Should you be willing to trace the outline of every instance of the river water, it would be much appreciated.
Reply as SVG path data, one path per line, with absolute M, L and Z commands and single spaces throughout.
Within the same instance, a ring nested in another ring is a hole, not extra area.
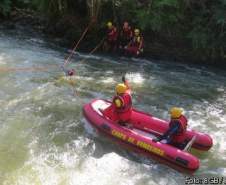
M 167 185 L 184 184 L 186 175 L 178 172 L 168 167 L 130 152 L 128 152 L 101 136 L 96 135 L 85 121 L 82 114 L 82 105 L 96 98 L 110 98 L 114 93 L 114 85 L 121 80 L 121 76 L 126 73 L 134 92 L 133 99 L 135 107 L 151 113 L 160 118 L 169 119 L 168 111 L 171 106 L 180 106 L 185 109 L 185 113 L 189 120 L 189 127 L 209 134 L 213 137 L 214 145 L 210 151 L 204 153 L 193 151 L 200 159 L 200 168 L 194 175 L 199 178 L 210 177 L 226 177 L 226 76 L 225 70 L 167 62 L 119 58 L 121 59 L 80 54 L 73 58 L 72 63 L 68 66 L 76 69 L 75 85 L 76 95 L 72 92 L 72 87 L 58 79 L 64 74 L 55 65 L 62 65 L 66 54 L 65 49 L 59 48 L 39 37 L 32 37 L 15 32 L 8 33 L 0 31 L 0 142 L 0 184 L 5 185 L 125 185 Z M 10 68 L 15 70 L 5 70 Z

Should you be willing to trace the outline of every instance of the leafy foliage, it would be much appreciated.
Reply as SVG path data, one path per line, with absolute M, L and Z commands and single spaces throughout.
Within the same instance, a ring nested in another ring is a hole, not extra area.
M 170 40 L 172 42 L 175 40 L 181 40 L 188 49 L 193 51 L 195 54 L 200 56 L 205 55 L 214 59 L 223 59 L 226 55 L 226 0 L 205 1 L 187 0 L 182 1 L 180 0 L 1 0 L 0 5 L 0 14 L 5 15 L 9 13 L 13 6 L 28 6 L 44 13 L 51 20 L 56 21 L 65 15 L 74 15 L 88 18 L 95 17 L 98 21 L 99 25 L 105 25 L 107 20 L 111 20 L 118 24 L 126 20 L 139 27 L 146 33 L 150 32 Z
M 11 0 L 2 0 L 2 2 L 0 2 L 0 14 L 3 14 L 5 16 L 10 12 L 11 8 Z

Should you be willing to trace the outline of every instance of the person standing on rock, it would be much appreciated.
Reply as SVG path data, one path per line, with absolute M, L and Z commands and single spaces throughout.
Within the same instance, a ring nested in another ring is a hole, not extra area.
M 136 57 L 140 56 L 143 52 L 144 42 L 143 36 L 141 34 L 139 29 L 135 29 L 134 31 L 134 35 L 133 38 L 127 46 L 125 46 L 125 51 L 126 55 L 131 55 Z
M 103 46 L 103 50 L 107 52 L 113 52 L 111 51 L 115 52 L 117 49 L 118 34 L 118 30 L 117 29 L 112 23 L 112 22 L 109 21 L 107 24 L 106 39 Z

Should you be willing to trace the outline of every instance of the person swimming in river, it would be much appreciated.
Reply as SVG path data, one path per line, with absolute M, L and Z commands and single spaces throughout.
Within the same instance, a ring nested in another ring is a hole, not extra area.
M 63 84 L 68 84 L 72 87 L 73 93 L 73 95 L 77 95 L 77 93 L 75 89 L 76 82 L 75 75 L 75 69 L 71 68 L 73 69 L 66 69 L 62 64 L 61 68 L 64 73 L 64 76 L 61 76 L 58 80 L 57 82 L 60 84 L 65 83 Z
M 63 66 L 61 66 L 61 68 L 65 74 L 65 76 L 74 76 L 75 74 L 75 70 L 73 69 L 67 69 Z

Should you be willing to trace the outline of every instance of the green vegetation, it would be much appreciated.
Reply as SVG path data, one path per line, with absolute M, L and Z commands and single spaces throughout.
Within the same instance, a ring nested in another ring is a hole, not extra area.
M 66 16 L 73 16 L 79 18 L 85 18 L 83 24 L 87 24 L 88 20 L 93 18 L 97 21 L 99 29 L 105 25 L 106 21 L 111 20 L 118 25 L 125 20 L 128 20 L 132 24 L 140 27 L 143 31 L 144 35 L 148 35 L 146 38 L 149 43 L 153 42 L 154 38 L 158 38 L 160 43 L 161 42 L 165 44 L 170 43 L 178 47 L 184 47 L 190 54 L 198 59 L 216 61 L 220 60 L 223 61 L 226 57 L 226 0 L 205 1 L 189 0 L 105 0 L 26 0 L 2 0 L 0 3 L 0 14 L 7 16 L 14 6 L 29 7 L 45 14 L 51 23 L 55 23 Z
M 5 16 L 10 12 L 11 8 L 11 2 L 12 4 L 11 0 L 2 0 L 4 1 L 0 2 L 0 13 L 4 15 Z

